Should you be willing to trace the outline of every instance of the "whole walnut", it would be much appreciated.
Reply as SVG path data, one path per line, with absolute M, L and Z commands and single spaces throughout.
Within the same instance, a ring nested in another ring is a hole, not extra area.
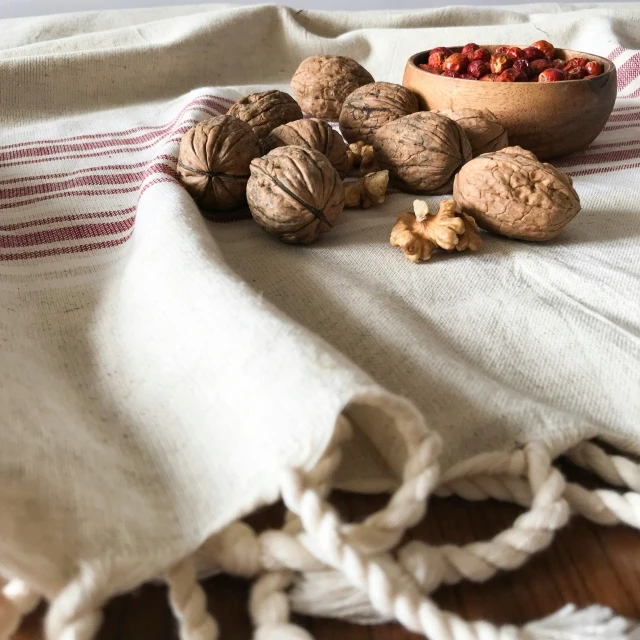
M 296 244 L 308 244 L 316 240 L 319 234 L 331 230 L 344 206 L 344 189 L 340 177 L 327 158 L 319 152 L 299 146 L 277 147 L 267 155 L 253 160 L 250 167 L 251 175 L 247 187 L 247 197 L 252 216 L 261 227 L 284 242 Z
M 260 145 L 257 137 L 246 123 L 231 116 L 219 116 L 199 123 L 186 132 L 181 141 L 177 169 L 179 180 L 201 208 L 206 211 L 227 211 L 243 206 L 246 202 L 246 187 L 250 172 L 249 167 L 252 160 L 260 155 Z M 215 217 L 206 213 L 207 217 Z
M 456 121 L 465 132 L 471 145 L 474 158 L 482 154 L 500 150 L 508 146 L 508 132 L 489 109 L 479 110 L 467 108 L 454 111 L 450 110 L 443 110 L 438 113 Z
M 461 210 L 474 218 L 480 227 L 513 238 L 536 241 L 543 241 L 555 237 L 580 211 L 580 201 L 569 177 L 551 165 L 538 161 L 534 154 L 519 147 L 515 146 L 481 156 L 466 164 L 456 177 L 454 187 L 454 198 Z
M 372 144 L 375 133 L 382 126 L 388 122 L 419 111 L 418 97 L 412 91 L 400 85 L 387 82 L 376 82 L 357 89 L 347 96 L 342 108 L 339 119 L 340 129 L 347 142 L 363 141 L 368 144 Z
M 433 112 L 417 112 L 385 124 L 375 134 L 373 145 L 375 158 L 381 167 L 389 170 L 392 182 L 402 190 L 413 193 L 430 193 L 437 194 L 450 193 L 455 174 L 463 164 L 472 158 L 471 146 L 463 130 L 455 121 Z
M 324 121 L 316 118 L 298 120 L 282 125 L 273 130 L 261 143 L 264 154 L 278 147 L 292 145 L 305 147 L 322 153 L 326 156 L 343 179 L 348 172 L 351 164 L 348 155 L 348 147 L 340 134 Z
M 228 111 L 228 115 L 234 116 L 248 123 L 258 137 L 263 138 L 280 125 L 303 118 L 303 114 L 297 102 L 287 93 L 277 90 L 270 90 L 263 92 L 251 94 L 237 101 Z
M 339 116 L 346 97 L 359 87 L 374 82 L 372 75 L 353 59 L 341 56 L 313 56 L 306 59 L 300 64 L 291 81 L 292 91 L 294 96 L 304 111 L 313 116 L 324 119 L 337 120 Z

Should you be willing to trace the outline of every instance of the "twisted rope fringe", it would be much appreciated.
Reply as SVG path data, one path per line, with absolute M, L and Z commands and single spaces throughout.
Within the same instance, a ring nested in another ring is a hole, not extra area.
M 442 611 L 427 596 L 443 584 L 454 584 L 462 580 L 487 581 L 499 571 L 518 568 L 533 554 L 545 548 L 574 512 L 605 525 L 624 523 L 640 529 L 640 467 L 622 456 L 611 455 L 589 441 L 572 448 L 566 455 L 575 463 L 614 485 L 631 490 L 623 494 L 604 489 L 591 491 L 567 482 L 553 466 L 547 446 L 535 441 L 520 451 L 483 453 L 440 474 L 438 463 L 442 442 L 436 434 L 428 433 L 405 464 L 402 483 L 384 508 L 357 524 L 345 524 L 327 500 L 335 472 L 342 461 L 342 446 L 352 434 L 348 420 L 341 416 L 328 449 L 310 473 L 291 469 L 282 475 L 281 492 L 288 511 L 285 527 L 259 534 L 242 522 L 233 523 L 207 540 L 197 553 L 177 564 L 165 575 L 172 609 L 179 623 L 181 640 L 218 640 L 218 625 L 207 611 L 206 597 L 196 578 L 194 559 L 200 555 L 226 573 L 247 577 L 259 576 L 251 591 L 250 612 L 255 628 L 254 640 L 313 640 L 307 631 L 289 622 L 291 604 L 304 613 L 330 614 L 361 621 L 397 620 L 407 628 L 435 640 L 582 640 L 588 637 L 612 640 L 626 640 L 627 622 L 600 606 L 577 612 L 570 606 L 545 619 L 519 629 L 513 626 L 498 627 L 486 622 L 469 623 L 451 613 Z M 408 529 L 424 518 L 429 495 L 457 495 L 470 500 L 496 499 L 516 503 L 530 509 L 514 521 L 513 526 L 490 540 L 462 546 L 446 545 L 435 547 L 414 540 L 397 552 L 397 562 L 390 554 Z M 101 607 L 108 596 L 109 567 L 86 566 L 53 600 L 45 622 L 47 640 L 92 640 L 102 621 Z M 20 619 L 36 606 L 39 599 L 21 580 L 0 581 L 0 640 L 8 640 L 19 625 Z M 285 592 L 294 584 L 291 597 Z

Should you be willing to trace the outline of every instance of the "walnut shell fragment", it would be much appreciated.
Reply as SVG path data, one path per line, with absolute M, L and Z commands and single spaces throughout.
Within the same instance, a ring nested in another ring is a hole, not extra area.
M 373 172 L 378 172 L 380 168 L 375 158 L 373 147 L 372 145 L 368 145 L 362 141 L 349 144 L 348 155 L 350 167 L 355 168 L 359 168 L 359 174 L 363 176 Z
M 263 153 L 267 153 L 277 147 L 293 145 L 304 147 L 321 152 L 326 156 L 343 179 L 352 165 L 347 153 L 348 149 L 347 145 L 340 134 L 324 121 L 316 118 L 298 120 L 279 126 L 263 139 L 262 144 Z
M 373 145 L 375 157 L 381 168 L 389 170 L 392 183 L 402 190 L 412 193 L 430 193 L 437 194 L 450 193 L 455 175 L 461 166 L 472 158 L 471 146 L 463 130 L 455 121 L 433 112 L 418 112 L 390 122 L 383 126 L 376 132 Z
M 474 218 L 480 227 L 513 238 L 535 241 L 543 241 L 555 237 L 580 212 L 580 201 L 569 177 L 548 163 L 540 163 L 534 154 L 516 146 L 480 156 L 466 164 L 456 178 L 454 186 L 454 198 L 463 211 Z
M 241 207 L 246 203 L 246 187 L 250 172 L 249 167 L 252 160 L 260 155 L 260 145 L 257 137 L 245 122 L 230 116 L 218 116 L 206 121 L 200 122 L 184 134 L 180 145 L 177 171 L 179 180 L 201 209 L 208 211 L 227 211 Z M 214 214 L 204 213 L 208 217 L 216 218 Z
M 341 56 L 314 56 L 304 59 L 294 74 L 291 83 L 292 93 L 304 111 L 312 116 L 324 119 L 333 120 L 338 120 L 344 102 L 348 95 L 361 86 L 375 82 L 371 74 L 353 59 Z
M 248 123 L 258 137 L 263 138 L 280 125 L 303 118 L 301 109 L 297 102 L 287 93 L 277 90 L 269 90 L 264 92 L 251 94 L 237 101 L 229 110 L 227 115 L 234 116 Z
M 480 110 L 467 108 L 469 109 L 446 110 L 436 112 L 455 121 L 461 126 L 468 138 L 472 148 L 473 157 L 486 153 L 497 151 L 508 146 L 508 138 L 507 131 L 490 110 L 486 109 Z
M 376 131 L 386 123 L 419 111 L 418 97 L 413 92 L 401 85 L 387 82 L 375 82 L 357 89 L 347 96 L 342 108 L 339 119 L 340 129 L 345 139 L 349 142 L 363 141 L 368 144 L 372 144 Z
M 251 175 L 247 187 L 247 197 L 252 216 L 261 227 L 284 242 L 296 244 L 308 244 L 316 240 L 319 234 L 331 230 L 344 206 L 344 191 L 341 179 L 327 158 L 319 152 L 298 146 L 277 147 L 267 155 L 253 160 L 250 167 Z
M 439 209 L 435 215 L 431 215 L 427 203 L 417 199 L 414 203 L 414 213 L 405 213 L 399 217 L 391 232 L 390 241 L 391 245 L 402 248 L 408 260 L 415 263 L 429 260 L 433 251 L 439 248 L 449 251 L 456 250 L 460 252 L 466 250 L 476 251 L 482 246 L 482 240 L 478 233 L 478 228 L 473 219 L 460 213 L 454 200 L 445 200 L 440 202 Z
M 366 209 L 376 204 L 381 204 L 385 201 L 389 178 L 388 170 L 368 174 L 356 181 L 344 184 L 344 188 L 345 208 L 358 208 Z

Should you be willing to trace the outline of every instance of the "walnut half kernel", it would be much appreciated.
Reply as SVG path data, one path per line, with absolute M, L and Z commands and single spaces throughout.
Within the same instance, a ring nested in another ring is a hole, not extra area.
M 429 260 L 433 251 L 439 248 L 448 251 L 456 250 L 460 252 L 466 250 L 476 251 L 482 246 L 482 240 L 479 235 L 477 225 L 473 219 L 465 214 L 460 212 L 454 200 L 444 200 L 440 202 L 439 209 L 435 215 L 431 214 L 427 203 L 420 200 L 414 200 L 414 213 L 405 213 L 399 217 L 391 232 L 390 243 L 402 249 L 407 259 L 414 263 Z

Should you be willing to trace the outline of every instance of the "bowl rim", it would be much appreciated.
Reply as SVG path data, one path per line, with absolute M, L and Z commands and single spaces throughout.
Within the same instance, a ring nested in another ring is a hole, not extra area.
M 592 82 L 611 74 L 616 73 L 616 65 L 610 60 L 594 54 L 566 48 L 558 47 L 555 51 L 570 51 L 578 55 L 573 57 L 587 57 L 603 64 L 604 69 L 603 73 L 593 78 L 582 78 L 578 81 L 574 80 L 564 80 L 553 82 L 530 82 L 508 83 L 496 83 L 501 86 L 513 84 L 517 84 L 519 87 L 528 86 L 549 86 L 560 85 L 568 83 L 574 84 L 585 80 Z M 419 67 L 415 62 L 417 57 L 429 53 L 432 49 L 428 49 L 414 54 L 408 59 L 407 64 L 417 70 L 417 71 L 433 78 L 442 78 L 441 75 L 430 73 Z M 446 77 L 442 80 L 461 82 L 468 82 L 468 80 L 461 78 L 456 78 Z M 447 47 L 454 53 L 458 50 L 460 50 L 466 45 L 456 45 Z M 508 46 L 503 44 L 482 44 L 478 47 L 493 47 Z M 523 48 L 529 45 L 508 45 Z M 483 83 L 487 85 L 492 85 L 495 83 Z

